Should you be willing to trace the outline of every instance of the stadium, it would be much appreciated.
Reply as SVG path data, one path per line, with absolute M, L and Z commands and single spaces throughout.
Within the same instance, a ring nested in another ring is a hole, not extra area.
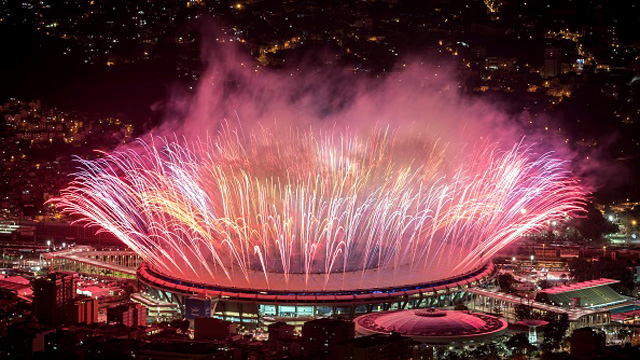
M 585 193 L 566 169 L 566 163 L 547 154 L 538 155 L 520 143 L 502 150 L 497 144 L 483 143 L 468 148 L 443 146 L 429 137 L 406 139 L 390 130 L 380 130 L 365 134 L 338 132 L 326 134 L 305 130 L 279 132 L 265 128 L 244 139 L 231 129 L 206 142 L 182 144 L 161 139 L 93 160 L 80 160 L 81 168 L 72 184 L 51 202 L 61 211 L 81 223 L 115 235 L 145 261 L 136 272 L 141 283 L 158 299 L 180 304 L 186 317 L 212 313 L 229 320 L 250 324 L 282 320 L 293 322 L 319 317 L 338 316 L 355 317 L 364 313 L 451 305 L 465 300 L 466 290 L 490 282 L 496 270 L 490 259 L 501 249 L 530 232 L 538 231 L 581 210 Z
M 302 322 L 311 319 L 321 317 L 342 316 L 352 318 L 366 313 L 393 310 L 450 306 L 466 300 L 466 289 L 482 285 L 492 281 L 496 269 L 493 264 L 489 263 L 474 271 L 454 277 L 428 282 L 402 285 L 393 287 L 320 292 L 310 291 L 275 291 L 263 289 L 245 289 L 195 282 L 163 274 L 155 270 L 145 262 L 138 270 L 138 278 L 146 287 L 148 292 L 162 300 L 179 304 L 189 313 L 187 306 L 194 303 L 196 299 L 210 300 L 213 314 L 227 320 L 243 323 L 286 321 L 290 323 Z

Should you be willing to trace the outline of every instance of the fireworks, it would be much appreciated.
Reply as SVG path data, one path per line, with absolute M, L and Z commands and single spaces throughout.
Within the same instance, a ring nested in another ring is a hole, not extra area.
M 551 221 L 562 220 L 580 210 L 585 196 L 583 190 L 570 176 L 565 163 L 549 154 L 535 156 L 529 147 L 519 144 L 507 151 L 499 150 L 496 144 L 483 143 L 470 148 L 449 146 L 436 141 L 400 138 L 395 131 L 379 130 L 367 136 L 348 131 L 328 133 L 290 130 L 284 134 L 262 129 L 246 137 L 227 129 L 212 139 L 193 143 L 158 139 L 140 143 L 140 149 L 112 153 L 93 161 L 80 160 L 81 168 L 73 182 L 53 203 L 65 213 L 77 217 L 77 221 L 112 233 L 162 272 L 196 281 L 222 283 L 263 288 L 329 289 L 334 279 L 358 279 L 361 283 L 372 274 L 381 274 L 399 284 L 445 277 L 472 270 L 487 262 L 495 253 L 524 234 L 542 229 Z M 380 285 L 374 280 L 366 279 L 367 284 Z

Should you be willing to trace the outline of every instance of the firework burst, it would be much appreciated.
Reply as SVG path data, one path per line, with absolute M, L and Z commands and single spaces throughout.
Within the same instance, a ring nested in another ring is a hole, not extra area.
M 530 147 L 518 144 L 507 150 L 500 150 L 497 144 L 483 143 L 475 146 L 455 148 L 436 141 L 401 138 L 394 131 L 382 129 L 367 135 L 336 131 L 331 133 L 291 130 L 283 134 L 261 129 L 246 137 L 227 129 L 212 139 L 192 143 L 154 138 L 151 142 L 140 141 L 139 149 L 111 153 L 98 160 L 79 160 L 81 168 L 72 184 L 52 201 L 60 209 L 83 223 L 112 233 L 162 272 L 203 282 L 223 282 L 270 288 L 278 281 L 280 287 L 325 288 L 334 279 L 358 273 L 360 278 L 383 273 L 403 285 L 420 277 L 426 280 L 450 276 L 475 269 L 487 262 L 495 253 L 527 233 L 539 230 L 554 220 L 563 220 L 581 210 L 585 195 L 583 189 L 571 177 L 566 163 L 550 154 L 535 155 Z

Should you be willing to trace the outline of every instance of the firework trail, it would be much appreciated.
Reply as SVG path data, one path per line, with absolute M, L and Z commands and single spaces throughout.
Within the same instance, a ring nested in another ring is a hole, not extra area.
M 317 132 L 310 130 L 289 130 L 282 135 L 263 128 L 245 136 L 227 128 L 214 138 L 193 143 L 154 138 L 149 142 L 140 141 L 141 149 L 110 153 L 98 160 L 79 160 L 81 168 L 72 184 L 52 201 L 62 212 L 77 217 L 77 221 L 112 233 L 162 272 L 197 281 L 244 283 L 269 287 L 276 277 L 293 286 L 292 276 L 303 280 L 294 286 L 306 288 L 319 273 L 326 285 L 335 277 L 356 273 L 369 277 L 372 269 L 390 274 L 401 284 L 417 274 L 424 274 L 425 279 L 451 276 L 481 267 L 498 251 L 527 233 L 540 230 L 553 220 L 563 220 L 581 210 L 585 196 L 583 189 L 569 174 L 566 163 L 548 154 L 538 156 L 527 146 L 518 144 L 505 151 L 490 143 L 456 149 L 436 141 L 404 141 L 391 130 L 380 129 L 366 136 L 347 131 Z

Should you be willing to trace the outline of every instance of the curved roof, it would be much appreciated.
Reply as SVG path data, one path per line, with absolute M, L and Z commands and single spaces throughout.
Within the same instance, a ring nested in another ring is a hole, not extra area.
M 619 294 L 608 285 L 620 282 L 616 280 L 602 278 L 600 279 L 582 282 L 545 289 L 536 294 L 536 301 L 539 301 L 563 307 L 571 307 L 575 298 L 579 299 L 578 305 L 584 307 L 593 308 L 602 307 L 625 302 L 630 298 Z
M 163 274 L 158 271 L 145 262 L 137 270 L 138 279 L 151 286 L 190 296 L 199 296 L 204 297 L 219 296 L 240 301 L 268 303 L 321 303 L 383 302 L 395 298 L 404 298 L 413 294 L 428 296 L 432 295 L 435 290 L 444 289 L 448 291 L 457 291 L 467 286 L 467 279 L 485 279 L 493 274 L 497 268 L 491 262 L 471 273 L 461 275 L 457 277 L 405 286 L 382 288 L 345 290 L 341 291 L 279 291 L 245 288 L 228 287 L 217 284 L 210 284 L 200 283 Z
M 452 310 L 417 309 L 388 312 L 372 313 L 356 318 L 356 330 L 362 334 L 369 334 L 378 333 L 382 334 L 394 332 L 402 335 L 411 337 L 422 342 L 438 344 L 476 340 L 503 333 L 507 326 L 506 321 L 497 317 L 484 314 Z

